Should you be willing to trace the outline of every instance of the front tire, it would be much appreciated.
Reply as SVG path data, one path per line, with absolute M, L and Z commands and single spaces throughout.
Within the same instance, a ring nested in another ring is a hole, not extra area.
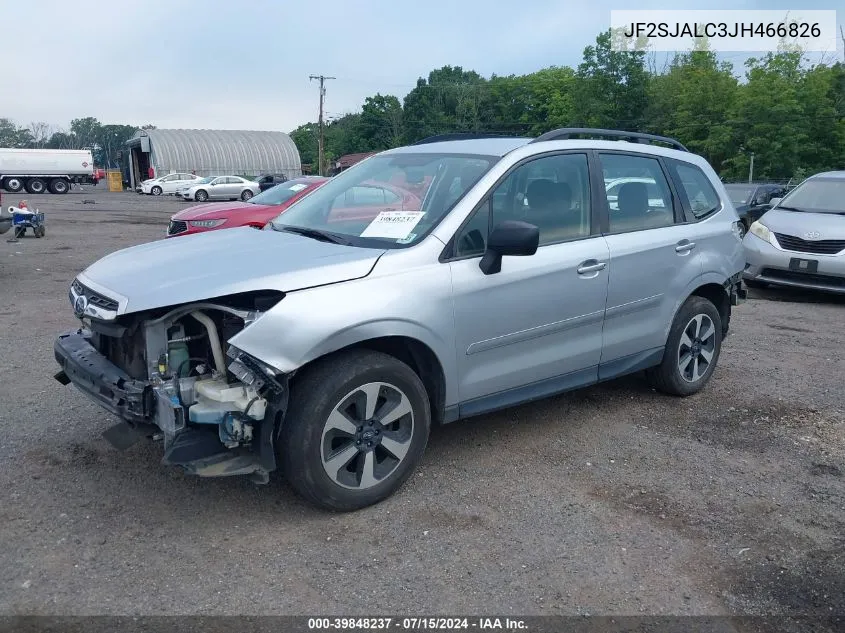
M 667 394 L 683 397 L 695 394 L 703 388 L 713 374 L 720 354 L 723 333 L 721 317 L 715 305 L 703 297 L 692 295 L 682 306 L 676 316 L 669 334 L 661 364 L 646 371 L 652 386 Z
M 153 186 L 151 190 L 151 194 L 155 196 L 160 196 L 162 193 L 162 188 L 159 186 Z
M 430 407 L 425 387 L 413 369 L 391 356 L 366 350 L 352 350 L 319 360 L 297 377 L 291 388 L 290 406 L 283 423 L 279 450 L 285 476 L 297 493 L 318 507 L 338 511 L 352 511 L 380 502 L 394 493 L 411 474 L 421 458 L 427 444 L 431 423 Z
M 26 189 L 28 193 L 33 194 L 43 194 L 47 189 L 46 183 L 43 179 L 39 178 L 30 178 L 26 183 Z
M 197 202 L 204 202 L 208 200 L 208 196 L 207 192 L 203 190 L 198 190 L 200 191 L 197 191 L 194 197 Z
M 24 182 L 20 178 L 14 177 L 5 179 L 3 183 L 3 187 L 10 193 L 16 193 L 20 191 L 24 188 Z

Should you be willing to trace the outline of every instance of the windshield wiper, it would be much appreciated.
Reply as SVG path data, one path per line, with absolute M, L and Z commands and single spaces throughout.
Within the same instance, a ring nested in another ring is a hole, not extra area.
M 350 241 L 336 234 L 311 228 L 286 225 L 278 225 L 270 223 L 275 230 L 294 233 L 322 241 L 337 244 L 346 245 L 350 245 Z

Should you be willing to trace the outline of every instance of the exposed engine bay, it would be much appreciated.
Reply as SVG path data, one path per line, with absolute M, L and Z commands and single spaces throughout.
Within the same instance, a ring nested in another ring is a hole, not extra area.
M 255 481 L 265 484 L 275 466 L 274 434 L 287 400 L 287 377 L 226 343 L 283 298 L 281 292 L 255 292 L 124 316 L 108 321 L 84 315 L 82 329 L 62 335 L 55 344 L 56 358 L 64 369 L 55 377 L 65 384 L 71 382 L 125 421 L 104 434 L 118 448 L 127 448 L 145 434 L 164 442 L 164 463 L 182 466 L 189 472 L 202 476 L 251 475 Z

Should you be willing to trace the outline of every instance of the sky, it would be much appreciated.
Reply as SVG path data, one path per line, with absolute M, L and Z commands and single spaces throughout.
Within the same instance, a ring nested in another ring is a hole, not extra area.
M 0 115 L 23 125 L 40 120 L 66 129 L 73 118 L 93 116 L 105 124 L 153 124 L 161 128 L 200 128 L 292 131 L 297 125 L 318 119 L 318 86 L 308 75 L 334 76 L 326 85 L 325 111 L 330 118 L 359 110 L 365 98 L 378 92 L 402 97 L 431 70 L 446 65 L 461 66 L 486 76 L 523 74 L 554 65 L 578 66 L 584 49 L 610 24 L 610 9 L 796 9 L 836 9 L 839 25 L 845 18 L 845 0 L 827 0 L 810 4 L 785 0 L 712 2 L 677 0 L 671 2 L 594 0 L 590 3 L 561 0 L 323 0 L 313 4 L 258 0 L 241 4 L 214 0 L 186 3 L 148 0 L 144 2 L 78 3 L 65 0 L 29 0 L 25 2 L 5 2 L 2 14 L 6 43 L 1 54 L 3 72 L 0 76 Z M 740 66 L 746 54 L 729 54 L 724 57 Z M 841 41 L 836 58 L 843 57 Z

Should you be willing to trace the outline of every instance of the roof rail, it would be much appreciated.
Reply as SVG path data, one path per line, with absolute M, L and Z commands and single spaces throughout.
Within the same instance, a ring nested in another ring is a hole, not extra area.
M 543 134 L 530 142 L 532 143 L 556 140 L 565 140 L 580 135 L 585 135 L 598 136 L 646 144 L 657 142 L 670 145 L 674 149 L 687 152 L 690 151 L 677 140 L 667 137 L 638 132 L 592 128 L 560 128 Z
M 462 140 L 482 139 L 493 138 L 526 138 L 524 137 L 516 137 L 504 134 L 476 132 L 469 132 L 465 133 L 449 133 L 436 135 L 422 139 L 411 145 L 419 145 L 440 142 Z

